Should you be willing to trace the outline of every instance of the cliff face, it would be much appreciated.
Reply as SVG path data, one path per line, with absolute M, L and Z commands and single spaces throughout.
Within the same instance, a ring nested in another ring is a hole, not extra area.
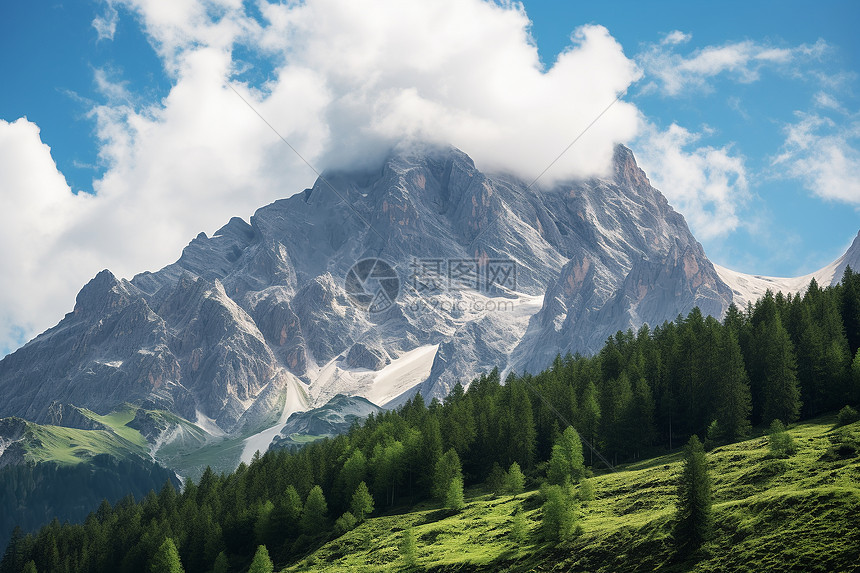
M 360 395 L 382 404 L 396 404 L 419 389 L 427 399 L 444 396 L 455 383 L 497 366 L 538 371 L 559 352 L 595 352 L 614 331 L 673 318 L 697 305 L 706 313 L 720 315 L 733 298 L 683 221 L 637 166 L 630 150 L 619 146 L 612 178 L 569 182 L 542 189 L 510 176 L 482 174 L 467 155 L 455 149 L 430 148 L 392 156 L 377 171 L 326 174 L 336 193 L 321 179 L 312 188 L 259 209 L 248 223 L 234 217 L 211 238 L 202 233 L 187 245 L 177 263 L 123 281 L 104 270 L 81 290 L 74 309 L 64 320 L 0 362 L 0 416 L 19 416 L 42 423 L 66 403 L 105 413 L 123 402 L 147 403 L 189 419 L 212 419 L 223 432 L 235 433 L 290 403 L 292 408 L 320 405 L 338 393 Z M 370 258 L 383 262 L 364 273 L 357 262 Z M 300 406 L 289 394 L 301 390 L 310 402 Z

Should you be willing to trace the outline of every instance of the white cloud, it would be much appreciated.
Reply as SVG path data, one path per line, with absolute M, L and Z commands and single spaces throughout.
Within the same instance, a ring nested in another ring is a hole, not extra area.
M 824 91 L 820 91 L 815 94 L 814 99 L 815 104 L 821 108 L 828 109 L 842 113 L 846 113 L 846 110 L 836 98 L 830 94 Z
M 105 6 L 105 11 L 103 15 L 95 17 L 92 22 L 92 26 L 96 31 L 99 40 L 113 40 L 114 38 L 119 17 L 118 12 L 109 1 Z
M 665 45 L 675 45 L 684 43 L 688 42 L 692 38 L 692 34 L 685 33 L 679 30 L 675 30 L 664 36 L 665 37 L 661 40 L 660 44 Z
M 676 45 L 689 40 L 689 36 L 675 30 L 657 44 L 653 44 L 637 56 L 637 62 L 664 95 L 673 96 L 692 91 L 711 90 L 709 81 L 717 76 L 727 75 L 742 83 L 750 83 L 758 80 L 762 69 L 766 67 L 783 70 L 789 73 L 796 73 L 795 65 L 800 61 L 820 58 L 829 48 L 822 39 L 811 45 L 805 44 L 791 48 L 780 48 L 747 40 L 729 43 L 719 46 L 707 46 L 685 55 L 676 51 Z
M 144 105 L 116 77 L 96 69 L 95 81 L 106 102 L 93 108 L 105 175 L 94 183 L 95 196 L 71 194 L 32 123 L 1 124 L 0 197 L 18 209 L 4 209 L 3 241 L 16 247 L 3 255 L 0 348 L 14 340 L 17 327 L 30 336 L 57 321 L 72 305 L 75 291 L 102 267 L 125 277 L 172 262 L 189 239 L 202 230 L 212 232 L 234 215 L 247 216 L 257 207 L 299 191 L 313 181 L 314 175 L 225 84 L 232 78 L 236 89 L 318 168 L 343 168 L 378 159 L 392 144 L 405 138 L 453 144 L 468 152 L 484 170 L 507 169 L 528 178 L 536 175 L 641 73 L 604 27 L 588 26 L 575 29 L 570 46 L 549 70 L 543 70 L 521 5 L 470 0 L 311 0 L 302 3 L 258 4 L 265 17 L 261 22 L 245 13 L 241 0 L 127 0 L 108 3 L 108 12 L 93 23 L 102 38 L 115 33 L 114 7 L 124 6 L 145 29 L 173 85 L 164 100 Z M 544 179 L 600 174 L 608 169 L 614 144 L 635 137 L 640 121 L 636 107 L 621 100 L 549 172 Z M 243 85 L 234 76 L 247 62 L 233 59 L 237 45 L 273 69 L 266 85 Z
M 797 112 L 797 122 L 785 126 L 786 140 L 779 155 L 774 158 L 773 165 L 781 176 L 796 178 L 802 181 L 805 187 L 821 198 L 860 205 L 860 152 L 856 146 L 860 139 L 860 119 L 857 115 L 844 118 L 838 123 L 823 115 Z M 825 102 L 818 101 L 819 105 L 838 103 L 833 99 Z
M 215 24 L 195 2 L 167 8 L 163 2 L 133 1 L 170 70 L 178 74 L 197 44 L 226 50 L 234 43 L 260 50 L 274 65 L 279 76 L 261 93 L 252 94 L 255 106 L 269 103 L 268 91 L 276 91 L 284 81 L 281 75 L 303 70 L 315 76 L 319 89 L 330 96 L 316 121 L 329 132 L 319 144 L 325 151 L 316 158 L 324 167 L 342 167 L 360 161 L 373 161 L 395 141 L 407 137 L 454 144 L 468 151 L 484 168 L 504 167 L 528 176 L 538 174 L 561 149 L 640 75 L 638 70 L 603 26 L 584 26 L 575 31 L 572 45 L 545 74 L 529 33 L 529 21 L 520 6 L 470 0 L 448 0 L 437 2 L 378 0 L 319 0 L 300 4 L 260 4 L 268 25 L 262 26 L 228 1 L 220 5 L 225 15 Z M 614 143 L 634 136 L 638 117 L 635 106 L 622 102 L 614 106 L 578 147 L 552 170 L 550 177 L 592 174 L 608 167 Z
M 125 82 L 112 80 L 110 72 L 102 68 L 93 69 L 93 78 L 96 85 L 97 91 L 111 102 L 116 103 L 126 103 L 130 101 L 132 97 L 128 90 Z
M 75 291 L 92 276 L 91 270 L 97 262 L 98 254 L 68 239 L 68 232 L 73 225 L 92 210 L 96 201 L 87 194 L 74 195 L 52 160 L 49 148 L 41 142 L 38 127 L 24 118 L 11 123 L 0 120 L 0 202 L 3 206 L 0 215 L 0 266 L 0 347 L 17 342 L 21 334 L 28 335 L 48 327 L 71 308 Z
M 701 239 L 711 239 L 731 233 L 741 224 L 739 209 L 750 199 L 743 157 L 733 153 L 731 147 L 694 146 L 701 136 L 675 124 L 663 131 L 648 123 L 637 143 L 637 159 L 656 187 L 664 194 L 675 209 L 684 214 L 694 234 Z

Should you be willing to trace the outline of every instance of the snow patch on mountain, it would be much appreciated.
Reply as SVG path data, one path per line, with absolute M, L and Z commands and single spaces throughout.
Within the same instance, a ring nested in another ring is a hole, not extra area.
M 369 370 L 364 368 L 351 368 L 346 364 L 345 355 L 338 356 L 322 367 L 311 383 L 311 391 L 315 405 L 321 406 L 338 394 L 360 396 L 376 404 L 385 404 L 397 396 L 427 379 L 430 373 L 435 356 L 438 349 L 438 343 L 418 347 L 403 354 L 378 371 Z
M 304 385 L 294 377 L 290 377 L 286 390 L 285 402 L 278 423 L 244 440 L 244 445 L 241 457 L 242 462 L 249 463 L 257 451 L 265 453 L 275 437 L 279 434 L 286 424 L 291 414 L 307 410 L 309 407 L 307 394 Z
M 196 412 L 196 417 L 194 424 L 203 430 L 211 436 L 216 437 L 223 437 L 227 435 L 217 424 L 215 420 L 206 416 L 198 409 Z
M 789 294 L 801 294 L 805 292 L 813 278 L 822 288 L 839 283 L 847 266 L 851 266 L 852 270 L 860 270 L 860 232 L 853 243 L 843 255 L 831 263 L 812 273 L 798 277 L 774 277 L 746 274 L 713 264 L 720 278 L 732 289 L 734 302 L 742 309 L 746 307 L 749 302 L 754 302 L 765 294 L 767 290 Z

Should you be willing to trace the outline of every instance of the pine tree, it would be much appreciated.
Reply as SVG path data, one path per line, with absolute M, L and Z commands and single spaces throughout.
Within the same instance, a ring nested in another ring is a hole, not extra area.
M 639 375 L 633 386 L 633 398 L 630 404 L 628 413 L 630 438 L 638 459 L 640 450 L 650 445 L 655 433 L 654 422 L 655 406 L 651 389 L 644 377 Z
M 462 455 L 466 453 L 476 438 L 477 432 L 477 424 L 473 410 L 472 402 L 459 398 L 451 399 L 458 387 L 462 393 L 462 386 L 458 382 L 451 394 L 446 398 L 445 403 L 450 405 L 443 412 L 443 422 L 439 425 L 445 429 L 443 436 L 446 448 L 452 448 Z
M 850 369 L 851 363 L 848 353 L 848 346 L 844 339 L 840 340 L 836 339 L 831 342 L 826 349 L 824 356 L 824 379 L 827 385 L 825 390 L 824 403 L 826 409 L 831 410 L 848 401 L 851 393 L 850 385 Z
M 841 313 L 847 339 L 849 346 L 849 353 L 853 354 L 860 350 L 860 274 L 853 272 L 850 266 L 846 266 L 842 279 L 842 298 Z
M 302 515 L 303 505 L 301 499 L 295 487 L 291 483 L 277 501 L 269 519 L 271 529 L 284 537 L 291 537 L 298 533 L 298 525 Z
M 849 402 L 855 404 L 860 405 L 860 350 L 858 350 L 852 363 L 850 378 L 851 381 L 849 389 Z
M 793 439 L 779 419 L 774 419 L 770 426 L 768 440 L 770 450 L 773 455 L 778 456 L 788 456 L 794 454 L 796 448 Z
M 593 501 L 595 497 L 594 485 L 591 479 L 584 479 L 580 484 L 577 493 L 577 498 L 582 502 L 586 502 Z
M 712 504 L 711 483 L 706 456 L 702 445 L 697 436 L 693 435 L 690 439 L 685 449 L 684 465 L 678 487 L 678 502 L 676 515 L 675 538 L 681 548 L 687 550 L 693 550 L 709 539 L 712 527 L 712 519 L 711 508 Z
M 625 416 L 632 398 L 632 388 L 627 373 L 623 371 L 618 378 L 607 381 L 601 391 L 601 435 L 606 442 L 606 449 L 616 455 L 623 453 L 629 444 L 629 431 L 625 423 Z
M 352 513 L 359 522 L 364 521 L 366 516 L 373 512 L 374 508 L 374 503 L 366 484 L 363 480 L 359 484 L 352 497 L 351 504 L 351 509 Z
M 745 324 L 745 317 L 742 311 L 732 302 L 727 310 L 723 323 L 723 324 L 727 329 L 733 333 L 736 338 L 738 338 L 741 330 Z
M 302 529 L 308 534 L 313 535 L 323 532 L 326 528 L 328 507 L 322 490 L 320 486 L 316 485 L 310 491 L 304 505 L 301 520 Z
M 424 491 L 429 491 L 432 487 L 432 481 L 436 463 L 443 453 L 443 443 L 439 420 L 437 416 L 431 414 L 426 417 L 421 426 L 420 437 L 420 446 L 417 451 L 418 457 L 416 468 L 418 479 L 418 485 Z
M 31 561 L 27 562 L 23 569 L 23 573 L 38 573 L 36 565 L 34 561 L 30 560 Z
M 451 483 L 455 478 L 459 478 L 462 484 L 462 471 L 459 457 L 454 449 L 449 449 L 437 462 L 434 474 L 434 497 L 444 502 L 448 494 Z
M 21 526 L 16 526 L 13 530 L 12 535 L 2 559 L 0 562 L 0 571 L 5 572 L 15 572 L 20 570 L 24 564 L 25 538 Z
M 249 569 L 247 573 L 273 573 L 273 564 L 271 560 L 267 549 L 265 545 L 259 545 Z
M 416 567 L 417 557 L 417 545 L 414 531 L 412 527 L 409 527 L 404 530 L 402 538 L 399 545 L 399 550 L 405 566 L 410 569 Z
M 860 415 L 855 409 L 850 406 L 846 405 L 839 412 L 837 418 L 837 426 L 839 427 L 854 423 L 860 420 Z
M 445 508 L 454 511 L 461 511 L 465 505 L 464 500 L 463 481 L 461 476 L 455 476 L 450 482 L 446 493 L 445 502 Z
M 563 485 L 578 483 L 585 473 L 582 444 L 578 434 L 572 427 L 567 427 L 552 449 L 552 453 L 547 470 L 547 479 L 550 484 Z
M 225 553 L 221 551 L 216 558 L 213 566 L 212 573 L 229 573 L 229 562 L 227 558 Z
M 526 541 L 528 536 L 528 529 L 525 515 L 519 506 L 514 511 L 511 519 L 510 532 L 511 540 L 515 543 L 520 544 Z
M 516 496 L 524 491 L 525 481 L 525 477 L 518 463 L 513 461 L 506 475 L 505 482 L 505 489 L 507 493 Z
M 494 463 L 486 481 L 488 489 L 495 495 L 499 494 L 504 490 L 507 477 L 506 473 L 496 461 Z
M 751 398 L 748 377 L 746 371 L 740 346 L 733 332 L 727 331 L 721 335 L 719 352 L 720 360 L 719 376 L 717 377 L 716 408 L 716 420 L 719 430 L 718 435 L 710 438 L 718 440 L 735 441 L 745 436 L 750 428 Z
M 690 386 L 693 399 L 687 406 L 689 429 L 696 434 L 704 431 L 709 420 L 713 420 L 716 416 L 716 409 L 718 401 L 717 393 L 720 383 L 722 362 L 720 353 L 722 333 L 723 328 L 717 320 L 709 315 L 704 321 L 699 332 L 694 335 L 693 347 L 694 352 L 690 370 Z
M 823 363 L 824 355 L 824 338 L 819 324 L 815 323 L 812 318 L 812 302 L 805 302 L 812 299 L 808 296 L 805 301 L 792 303 L 792 312 L 795 319 L 793 339 L 795 344 L 797 363 L 797 376 L 802 392 L 803 408 L 805 416 L 814 416 L 821 412 L 824 399 L 824 367 Z
M 370 465 L 374 468 L 374 491 L 388 501 L 388 505 L 394 505 L 397 493 L 397 487 L 401 482 L 406 469 L 406 451 L 402 441 L 390 440 L 384 444 L 380 443 L 376 444 Z
M 848 381 L 852 355 L 840 311 L 838 298 L 833 291 L 827 291 L 819 304 L 815 320 L 821 325 L 824 345 L 824 355 L 821 359 L 823 371 L 823 407 L 827 410 L 834 409 L 844 404 L 848 390 Z
M 179 554 L 174 541 L 168 537 L 164 541 L 158 549 L 150 562 L 150 571 L 153 573 L 184 573 Z
M 548 485 L 541 488 L 544 500 L 541 510 L 541 527 L 544 537 L 550 542 L 561 542 L 566 541 L 572 537 L 575 528 L 577 507 L 576 500 L 571 497 L 565 488 L 557 485 Z
M 766 370 L 764 376 L 764 395 L 762 415 L 763 420 L 782 419 L 792 422 L 798 419 L 801 403 L 799 390 L 796 375 L 795 359 L 791 342 L 778 316 L 769 324 L 765 325 L 765 341 L 763 350 Z
M 610 336 L 601 350 L 599 354 L 601 371 L 601 376 L 603 380 L 608 380 L 616 378 L 620 376 L 623 366 L 624 358 L 619 349 L 614 337 Z
M 525 383 L 517 381 L 510 382 L 506 388 L 509 393 L 509 415 L 502 417 L 502 423 L 508 426 L 502 433 L 508 437 L 507 444 L 507 460 L 518 462 L 522 467 L 530 468 L 534 458 L 536 443 L 536 431 L 532 407 Z
M 581 422 L 579 427 L 584 431 L 588 441 L 593 447 L 596 441 L 597 432 L 600 425 L 601 413 L 598 393 L 595 385 L 593 381 L 589 381 L 585 387 L 581 401 L 579 412 Z M 589 448 L 590 458 L 589 465 L 593 465 L 593 451 Z
M 351 512 L 347 511 L 338 518 L 335 522 L 335 533 L 338 535 L 342 535 L 354 528 L 358 522 L 356 518 Z

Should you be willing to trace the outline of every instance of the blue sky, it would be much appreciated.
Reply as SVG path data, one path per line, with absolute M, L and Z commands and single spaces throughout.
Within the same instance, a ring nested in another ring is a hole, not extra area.
M 846 113 L 827 110 L 834 122 L 857 121 L 860 59 L 860 38 L 856 25 L 860 18 L 860 4 L 851 1 L 829 2 L 772 1 L 703 3 L 682 1 L 648 2 L 524 2 L 533 24 L 533 30 L 543 61 L 550 62 L 568 43 L 570 25 L 592 22 L 606 26 L 631 57 L 675 30 L 691 35 L 683 51 L 688 54 L 704 48 L 748 41 L 784 48 L 825 41 L 829 48 L 821 58 L 794 71 L 800 78 L 781 70 L 762 69 L 760 79 L 746 83 L 730 76 L 713 78 L 709 90 L 692 90 L 670 97 L 658 92 L 645 93 L 635 85 L 629 96 L 653 121 L 665 126 L 674 122 L 694 131 L 714 131 L 701 143 L 718 146 L 729 145 L 745 158 L 752 197 L 743 208 L 751 224 L 725 236 L 700 239 L 710 257 L 717 263 L 743 272 L 779 276 L 803 275 L 818 269 L 841 254 L 860 229 L 858 198 L 852 204 L 815 197 L 799 177 L 781 177 L 771 163 L 786 140 L 785 125 L 797 122 L 796 114 L 815 110 L 814 97 L 826 88 L 817 73 L 832 77 L 846 76 L 843 84 L 831 91 Z M 857 131 L 849 141 L 856 149 L 860 142 Z
M 450 5 L 446 16 L 415 3 L 352 2 L 348 19 L 335 0 L 320 0 L 304 11 L 235 0 L 165 3 L 146 0 L 5 2 L 0 9 L 0 49 L 5 89 L 0 91 L 0 126 L 9 132 L 4 142 L 19 152 L 0 175 L 0 198 L 19 211 L 0 239 L 22 245 L 42 241 L 32 252 L 19 248 L 31 268 L 12 256 L 0 257 L 0 274 L 19 277 L 2 288 L 0 337 L 10 349 L 72 307 L 70 297 L 93 272 L 108 266 L 123 275 L 169 263 L 199 229 L 211 233 L 233 213 L 247 218 L 257 206 L 300 189 L 314 176 L 294 160 L 277 155 L 283 151 L 223 87 L 223 78 L 237 83 L 319 167 L 359 161 L 362 136 L 382 145 L 398 130 L 452 141 L 485 165 L 509 165 L 512 156 L 525 158 L 514 169 L 539 172 L 614 94 L 626 88 L 624 99 L 592 131 L 594 140 L 572 148 L 559 176 L 585 173 L 583 165 L 600 161 L 601 142 L 622 141 L 632 148 L 653 182 L 683 214 L 713 262 L 745 272 L 781 276 L 806 275 L 838 257 L 860 229 L 860 78 L 860 36 L 855 32 L 860 12 L 857 2 L 523 2 L 525 15 L 510 6 L 490 10 L 475 0 Z M 510 154 L 495 142 L 507 127 L 542 140 Z M 401 29 L 427 21 L 446 31 L 415 38 L 400 38 Z M 545 76 L 537 79 L 530 68 L 530 40 L 535 41 Z M 474 79 L 516 90 L 513 104 L 498 90 L 475 88 Z M 386 37 L 386 53 L 362 43 L 371 31 Z M 49 309 L 37 320 L 26 322 L 13 308 Z M 538 107 L 567 118 L 557 122 L 527 117 Z M 172 163 L 171 145 L 200 152 Z M 52 191 L 27 202 L 27 185 Z M 445 42 L 468 53 L 461 59 L 443 49 Z M 383 79 L 356 79 L 361 68 Z M 388 110 L 371 122 L 358 116 Z M 486 113 L 472 97 L 489 102 Z

